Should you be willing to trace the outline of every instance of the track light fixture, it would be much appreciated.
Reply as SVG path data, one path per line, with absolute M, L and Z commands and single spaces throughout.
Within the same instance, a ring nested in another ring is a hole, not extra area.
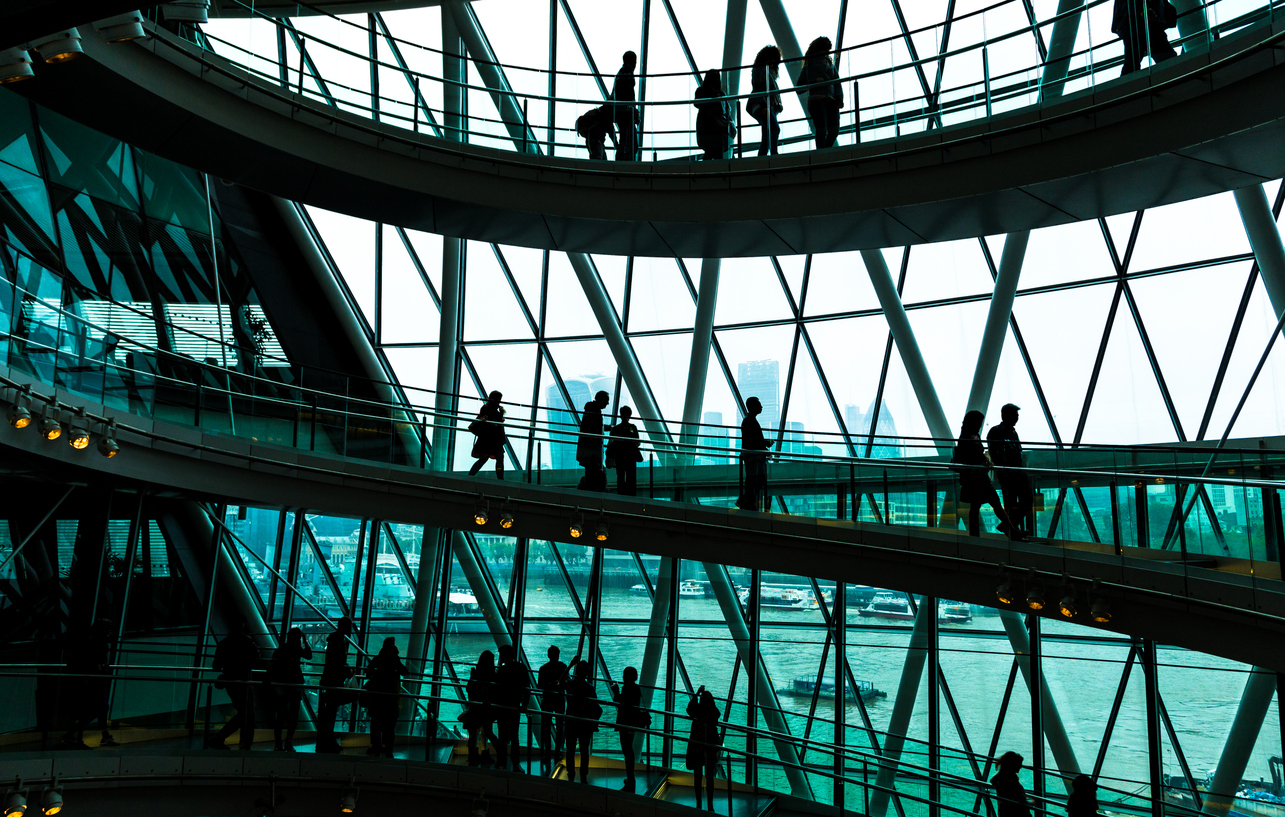
M 76 28 L 66 29 L 31 42 L 32 47 L 46 63 L 61 63 L 80 57 L 83 53 L 80 42 L 81 38 Z
M 339 808 L 341 814 L 353 814 L 356 810 L 359 793 L 359 789 L 355 787 L 355 776 L 350 782 L 349 786 L 343 790 L 341 794 Z
M 1003 564 L 1000 565 L 1000 583 L 996 590 L 997 601 L 1005 605 L 1011 605 L 1016 602 L 1017 596 L 1010 578 Z
M 1104 595 L 1101 595 L 1100 580 L 1095 578 L 1093 582 L 1090 611 L 1090 618 L 1094 623 L 1103 624 L 1109 623 L 1112 619 L 1112 614 L 1110 602 Z
M 1057 607 L 1059 613 L 1066 618 L 1072 619 L 1078 614 L 1079 609 L 1069 575 L 1063 574 L 1063 580 L 1064 594 Z
M 604 542 L 608 540 L 609 536 L 609 530 L 607 522 L 604 517 L 597 522 L 595 529 L 595 539 L 600 542 Z
M 501 528 L 507 530 L 513 527 L 515 520 L 511 508 L 506 498 L 505 504 L 501 507 L 500 524 Z
M 16 83 L 34 77 L 34 73 L 31 67 L 31 59 L 25 48 L 12 48 L 0 50 L 0 85 Z
M 161 6 L 166 21 L 199 24 L 204 24 L 208 22 L 208 14 L 209 0 L 174 0 Z
M 9 424 L 16 429 L 23 429 L 32 423 L 29 390 L 25 387 L 17 389 L 13 403 L 8 407 L 7 417 Z
M 473 517 L 474 522 L 479 526 L 484 526 L 489 520 L 489 503 L 484 497 L 480 496 L 474 512 Z
M 17 777 L 13 788 L 8 791 L 5 798 L 4 811 L 3 813 L 4 817 L 19 817 L 25 814 L 27 806 L 27 790 L 23 789 L 21 777 Z
M 109 459 L 115 457 L 119 452 L 120 448 L 116 438 L 117 431 L 114 419 L 106 425 L 98 440 L 97 447 L 100 454 Z
M 41 810 L 46 817 L 51 817 L 61 813 L 64 805 L 62 791 L 62 787 L 58 785 L 56 776 L 52 781 L 51 785 L 45 789 L 42 797 Z
M 569 533 L 572 539 L 580 539 L 584 534 L 584 523 L 583 514 L 578 512 L 571 517 L 569 528 Z
M 1043 589 L 1038 579 L 1035 569 L 1031 568 L 1029 576 L 1026 598 L 1026 605 L 1030 610 L 1037 611 L 1044 609 L 1046 602 Z
M 85 426 L 84 411 L 82 407 L 76 410 L 76 415 L 68 424 L 67 428 L 69 445 L 78 450 L 84 450 L 89 446 L 90 436 L 88 431 Z
M 143 18 L 140 12 L 136 10 L 127 13 L 103 19 L 94 23 L 94 28 L 100 32 L 109 43 L 119 43 L 148 37 L 143 27 Z
M 49 441 L 53 441 L 57 439 L 62 435 L 63 429 L 58 414 L 58 410 L 52 406 L 47 406 L 39 427 L 42 437 Z

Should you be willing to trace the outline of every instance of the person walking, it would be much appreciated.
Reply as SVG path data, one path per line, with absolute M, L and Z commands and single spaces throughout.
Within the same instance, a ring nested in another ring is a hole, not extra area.
M 693 772 L 697 809 L 702 808 L 702 777 L 704 781 L 709 809 L 714 811 L 714 796 L 715 774 L 719 759 L 721 741 L 719 728 L 721 714 L 711 693 L 702 685 L 687 706 L 686 712 L 691 721 L 691 732 L 686 755 L 686 767 Z
M 1028 799 L 1025 790 L 1018 777 L 1024 758 L 1018 753 L 1009 751 L 997 760 L 998 772 L 991 780 L 998 803 L 998 817 L 1031 817 Z
M 990 480 L 991 463 L 987 457 L 980 439 L 980 433 L 984 418 L 982 412 L 973 410 L 966 413 L 952 458 L 952 469 L 960 474 L 960 501 L 969 504 L 968 529 L 970 536 L 980 536 L 980 515 L 982 505 L 989 504 L 999 520 L 998 530 L 1016 541 L 1024 541 L 1025 537 L 1013 527 Z
M 489 749 L 483 752 L 484 742 L 496 743 L 490 727 L 494 720 L 492 705 L 495 694 L 495 671 L 494 654 L 488 650 L 482 652 L 476 665 L 471 671 L 466 687 L 467 710 L 461 717 L 468 732 L 468 766 L 490 765 L 493 761 Z
M 355 673 L 355 669 L 348 664 L 348 652 L 353 625 L 351 618 L 344 616 L 337 621 L 335 630 L 327 636 L 318 702 L 316 741 L 315 752 L 320 753 L 339 753 L 341 748 L 335 733 L 335 725 L 339 707 L 351 700 L 351 692 L 343 687 Z
M 498 728 L 497 766 L 502 769 L 507 768 L 511 757 L 512 771 L 521 771 L 520 739 L 521 712 L 525 709 L 530 691 L 528 669 L 516 655 L 513 646 L 505 644 L 498 647 L 499 664 L 496 673 L 495 712 Z
M 811 42 L 804 56 L 804 63 L 795 86 L 808 89 L 808 114 L 813 127 L 817 150 L 834 146 L 838 136 L 839 124 L 839 112 L 844 102 L 842 84 L 830 55 L 832 44 L 828 37 L 821 36 Z
M 614 121 L 612 107 L 608 104 L 591 109 L 576 119 L 576 132 L 586 140 L 586 146 L 590 159 L 597 160 L 607 160 L 605 142 L 609 133 L 614 132 Z
M 1177 56 L 1164 31 L 1177 25 L 1176 8 L 1166 0 L 1114 0 L 1111 29 L 1122 41 L 1124 52 L 1121 76 L 1127 75 L 1140 69 L 1142 59 L 1149 55 L 1156 64 Z
M 635 767 L 636 763 L 635 738 L 635 730 L 640 728 L 645 729 L 650 725 L 650 716 L 640 708 L 641 702 L 641 688 L 637 685 L 638 671 L 634 666 L 628 666 L 623 673 L 623 686 L 612 685 L 611 689 L 613 698 L 617 705 L 616 726 L 625 763 L 626 776 L 622 790 L 632 792 L 636 791 Z
M 637 62 L 637 55 L 632 51 L 626 51 L 622 57 L 622 66 L 616 75 L 611 94 L 615 123 L 619 133 L 616 156 L 616 161 L 635 161 L 637 145 L 637 119 L 634 72 Z
M 90 749 L 83 739 L 83 731 L 97 720 L 101 733 L 99 747 L 111 747 L 120 745 L 109 732 L 109 696 L 111 685 L 111 657 L 114 638 L 111 621 L 104 618 L 94 622 L 75 644 L 66 657 L 67 673 L 84 677 L 73 679 L 67 686 L 72 690 L 74 719 L 70 729 L 61 737 L 59 748 Z
M 606 391 L 598 391 L 593 400 L 584 405 L 579 431 L 576 455 L 577 461 L 586 471 L 578 486 L 580 490 L 601 491 L 606 490 L 606 480 L 603 465 L 603 417 L 602 410 L 610 403 L 610 397 Z
M 252 672 L 259 660 L 258 648 L 249 634 L 246 620 L 242 617 L 237 620 L 233 630 L 217 645 L 212 664 L 214 670 L 220 673 L 215 684 L 215 689 L 225 689 L 235 710 L 234 714 L 215 735 L 206 739 L 206 748 L 227 749 L 226 739 L 239 729 L 239 749 L 249 751 L 252 747 L 255 726 L 254 709 L 254 692 L 251 682 Z
M 537 685 L 541 693 L 541 720 L 540 737 L 542 769 L 547 775 L 562 756 L 564 736 L 564 718 L 565 704 L 563 687 L 568 675 L 568 666 L 559 660 L 560 652 L 559 647 L 551 645 L 547 650 L 548 662 L 540 667 L 537 678 Z
M 393 758 L 394 739 L 400 704 L 401 682 L 406 670 L 399 657 L 399 651 L 394 637 L 388 636 L 384 640 L 379 652 L 366 667 L 366 680 L 362 692 L 363 701 L 370 719 L 370 746 L 366 754 L 377 757 Z
M 574 660 L 573 664 L 574 674 L 565 684 L 567 722 L 566 727 L 567 749 L 565 762 L 569 781 L 576 782 L 576 755 L 578 746 L 580 775 L 581 781 L 587 783 L 589 762 L 592 746 L 593 733 L 597 730 L 597 722 L 603 713 L 593 685 L 589 678 L 590 666 L 588 661 Z
M 1019 418 L 1020 407 L 1010 403 L 1001 408 L 1001 423 L 994 426 L 986 433 L 991 464 L 998 467 L 997 475 L 1003 494 L 1005 510 L 1015 529 L 1027 536 L 1033 533 L 1032 512 L 1033 487 L 1029 474 L 1021 469 L 1024 465 L 1022 444 L 1015 428 Z
M 619 495 L 636 496 L 637 464 L 643 460 L 640 450 L 639 432 L 636 426 L 631 422 L 632 410 L 628 405 L 619 409 L 620 420 L 610 431 L 610 440 L 606 448 L 607 466 L 615 468 L 617 479 L 617 491 Z
M 742 510 L 760 510 L 760 492 L 766 488 L 766 470 L 769 446 L 757 419 L 763 410 L 761 402 L 758 397 L 750 397 L 745 403 L 746 413 L 741 425 L 741 458 L 745 474 L 743 490 L 735 505 Z
M 503 395 L 498 391 L 492 391 L 479 412 L 477 419 L 468 427 L 476 436 L 471 455 L 477 459 L 469 471 L 470 476 L 476 475 L 488 459 L 494 459 L 497 479 L 503 479 L 506 436 L 504 425 L 505 410 L 500 404 Z
M 1093 778 L 1086 774 L 1081 774 L 1072 779 L 1072 791 L 1067 800 L 1067 817 L 1097 817 L 1099 806 L 1096 794 L 1097 785 Z
M 712 69 L 705 73 L 703 80 L 695 92 L 694 105 L 698 111 L 695 126 L 697 144 L 704 152 L 704 160 L 722 159 L 726 157 L 731 137 L 736 132 L 729 103 L 724 97 L 720 71 Z
M 313 658 L 313 651 L 304 638 L 300 627 L 292 627 L 287 634 L 286 641 L 273 653 L 268 672 L 270 699 L 273 703 L 274 751 L 294 752 L 293 741 L 299 721 L 299 712 L 305 680 L 302 668 L 302 660 Z
M 780 49 L 775 45 L 764 46 L 756 55 L 751 70 L 751 93 L 759 96 L 751 96 L 746 105 L 746 112 L 759 123 L 761 130 L 761 138 L 758 155 L 777 155 L 780 130 L 778 118 L 783 106 L 778 87 L 779 68 L 782 58 Z

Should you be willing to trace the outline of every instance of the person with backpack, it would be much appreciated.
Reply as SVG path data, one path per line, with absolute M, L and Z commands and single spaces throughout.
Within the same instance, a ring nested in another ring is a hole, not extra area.
M 275 650 L 270 663 L 268 673 L 270 699 L 273 703 L 274 751 L 294 752 L 293 741 L 299 721 L 299 710 L 302 699 L 302 686 L 305 682 L 301 661 L 313 658 L 313 651 L 304 638 L 300 627 L 292 627 L 287 634 L 286 642 Z
M 604 105 L 590 110 L 578 117 L 575 124 L 577 133 L 585 139 L 590 160 L 607 160 L 605 144 L 606 137 L 613 132 L 614 126 L 613 114 L 610 106 Z
M 594 686 L 589 677 L 591 668 L 588 660 L 573 661 L 574 674 L 565 684 L 567 717 L 566 732 L 567 741 L 566 766 L 569 781 L 576 782 L 576 753 L 579 746 L 580 781 L 587 783 L 589 760 L 591 754 L 593 733 L 597 730 L 597 723 L 602 714 L 602 706 L 598 703 Z
M 259 660 L 258 649 L 248 631 L 248 625 L 244 617 L 240 617 L 229 634 L 217 644 L 213 660 L 213 669 L 220 673 L 215 683 L 215 689 L 225 689 L 236 712 L 214 736 L 207 737 L 205 744 L 207 748 L 227 749 L 226 740 L 232 733 L 239 731 L 239 749 L 249 751 L 252 747 L 255 725 L 254 708 L 255 698 L 251 681 L 252 672 Z
M 804 56 L 804 64 L 795 83 L 798 88 L 806 88 L 808 93 L 807 110 L 812 123 L 817 149 L 832 147 L 837 140 L 840 119 L 839 114 L 844 102 L 842 86 L 837 70 L 831 58 L 832 42 L 828 37 L 821 36 L 811 42 Z
M 501 406 L 502 392 L 492 390 L 477 417 L 469 426 L 469 430 L 475 434 L 475 441 L 470 454 L 477 459 L 469 471 L 470 476 L 475 476 L 489 459 L 494 459 L 497 479 L 503 480 L 505 447 L 507 439 L 504 428 L 505 409 Z
M 508 768 L 510 756 L 513 771 L 520 771 L 520 754 L 521 714 L 526 705 L 530 690 L 528 669 L 516 656 L 513 646 L 505 644 L 498 647 L 499 664 L 496 671 L 495 698 L 498 738 L 497 767 Z

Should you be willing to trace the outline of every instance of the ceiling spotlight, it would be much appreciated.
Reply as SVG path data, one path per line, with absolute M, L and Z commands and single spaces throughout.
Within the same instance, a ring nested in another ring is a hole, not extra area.
M 68 425 L 68 441 L 71 446 L 78 450 L 83 450 L 88 447 L 90 440 L 90 436 L 88 431 L 85 427 L 84 414 L 84 409 L 77 409 L 76 416 Z
M 140 12 L 136 10 L 127 13 L 103 19 L 94 23 L 95 29 L 99 31 L 109 43 L 117 43 L 144 38 L 148 36 L 142 25 L 143 18 Z
M 353 787 L 349 787 L 343 791 L 340 798 L 339 809 L 342 814 L 353 814 L 356 809 L 357 801 L 359 790 Z
M 580 539 L 584 534 L 584 523 L 582 514 L 577 513 L 570 519 L 569 530 L 570 536 L 574 539 Z
M 510 507 L 506 502 L 501 510 L 500 524 L 501 528 L 507 530 L 512 528 L 515 522 L 515 520 Z
M 20 777 L 16 778 L 14 788 L 8 791 L 6 795 L 3 813 L 4 817 L 18 817 L 25 814 L 27 806 L 26 794 L 26 790 L 21 788 L 22 783 Z
M 479 526 L 483 526 L 489 521 L 489 503 L 480 496 L 473 515 L 474 522 Z
M 597 541 L 602 542 L 607 541 L 609 534 L 608 525 L 604 518 L 598 522 L 595 528 L 595 537 Z
M 114 420 L 108 423 L 100 436 L 97 444 L 97 448 L 100 454 L 109 459 L 115 456 L 119 453 L 120 448 L 116 438 L 116 425 Z
M 1058 605 L 1058 611 L 1065 617 L 1069 619 L 1074 618 L 1078 613 L 1078 606 L 1073 594 L 1068 593 L 1068 595 L 1064 596 Z
M 40 433 L 46 440 L 53 441 L 59 438 L 62 434 L 63 429 L 61 423 L 58 418 L 56 409 L 50 409 L 52 416 L 46 416 L 41 420 L 40 427 Z
M 0 85 L 15 83 L 34 77 L 34 73 L 31 67 L 31 58 L 24 48 L 12 48 L 0 50 Z
M 1090 617 L 1093 622 L 1101 624 L 1109 623 L 1112 619 L 1112 614 L 1109 600 L 1104 596 L 1100 594 L 1100 579 L 1094 579 L 1092 601 L 1090 609 Z
M 28 391 L 25 387 L 18 390 L 13 402 L 8 409 L 7 416 L 9 424 L 16 429 L 22 429 L 30 425 L 32 418 L 30 410 L 30 400 Z
M 1006 605 L 1010 605 L 1014 604 L 1017 598 L 1012 582 L 1007 576 L 1004 576 L 996 591 L 998 601 Z
M 64 805 L 62 791 L 55 778 L 51 787 L 45 789 L 42 799 L 41 810 L 46 817 L 51 817 L 60 813 L 63 809 Z
M 46 63 L 62 63 L 76 58 L 84 54 L 80 43 L 81 38 L 76 28 L 67 29 L 33 41 L 32 46 Z

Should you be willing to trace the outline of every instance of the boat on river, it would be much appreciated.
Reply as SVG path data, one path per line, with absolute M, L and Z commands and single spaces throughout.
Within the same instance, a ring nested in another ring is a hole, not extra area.
M 968 604 L 950 601 L 940 601 L 938 605 L 938 622 L 943 623 L 970 623 L 972 619 L 972 608 Z
M 909 601 L 904 595 L 887 592 L 880 592 L 875 594 L 870 604 L 860 610 L 860 615 L 864 617 L 871 617 L 895 620 L 914 620 L 914 614 L 911 609 Z
M 701 582 L 688 580 L 680 583 L 679 590 L 679 594 L 680 598 L 704 598 L 706 594 L 705 588 Z
M 798 697 L 812 697 L 817 688 L 817 683 L 815 677 L 796 677 L 789 687 L 778 689 L 777 693 Z M 856 680 L 856 690 L 863 701 L 868 702 L 875 699 L 888 697 L 886 692 L 876 689 L 871 681 L 863 680 Z M 819 692 L 815 696 L 824 699 L 833 699 L 835 696 L 833 679 L 821 680 Z

